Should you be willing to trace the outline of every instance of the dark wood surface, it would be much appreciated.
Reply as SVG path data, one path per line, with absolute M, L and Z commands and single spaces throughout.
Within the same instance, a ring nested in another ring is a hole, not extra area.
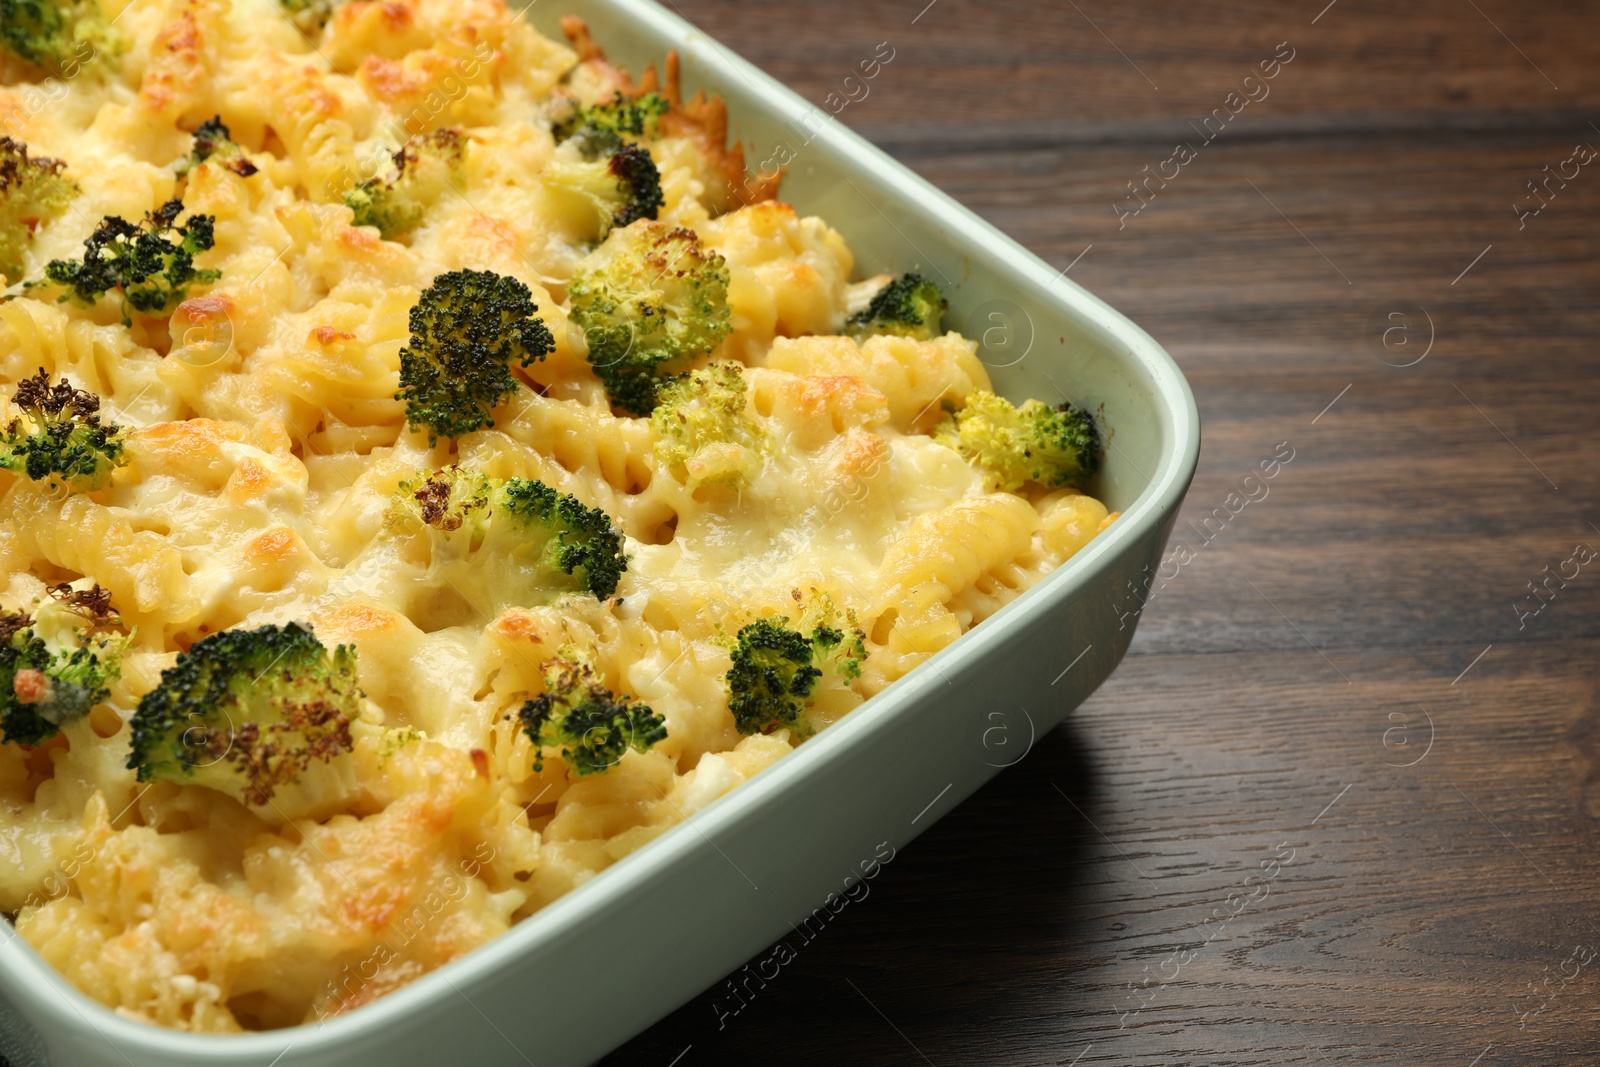
M 1587 165 L 1520 224 L 1514 204 L 1539 206 L 1526 191 L 1600 130 L 1600 4 L 1490 0 L 1109 3 L 1105 0 L 824 0 L 808 3 L 671 0 L 686 17 L 818 103 L 883 40 L 896 56 L 841 118 L 1060 267 L 1128 315 L 1168 347 L 1193 384 L 1204 424 L 1204 456 L 1183 516 L 1199 521 L 1285 440 L 1295 460 L 1149 604 L 1130 655 L 1106 686 L 1022 761 L 904 850 L 847 910 L 724 1029 L 707 993 L 609 1057 L 606 1064 L 1388 1064 L 1451 1067 L 1595 1063 L 1600 1057 L 1600 559 L 1583 568 L 1533 617 L 1527 583 L 1557 571 L 1581 543 L 1600 551 L 1600 312 L 1600 161 Z M 1295 59 L 1138 214 L 1120 227 L 1111 206 L 1241 83 L 1283 41 Z

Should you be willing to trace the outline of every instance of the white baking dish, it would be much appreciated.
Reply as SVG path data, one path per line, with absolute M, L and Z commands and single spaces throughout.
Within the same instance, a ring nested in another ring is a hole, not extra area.
M 1022 753 L 1034 732 L 1050 730 L 1106 678 L 1122 657 L 1199 454 L 1199 426 L 1193 397 L 1171 358 L 1139 328 L 813 106 L 649 0 L 545 0 L 527 13 L 550 36 L 567 10 L 587 18 L 610 54 L 636 71 L 674 47 L 682 53 L 685 88 L 721 92 L 756 164 L 773 157 L 790 163 L 783 195 L 804 214 L 820 214 L 847 235 L 863 273 L 917 269 L 942 282 L 952 302 L 948 324 L 982 341 L 998 390 L 1012 397 L 1059 398 L 1058 385 L 1077 403 L 1101 409 L 1113 443 L 1095 490 L 1122 518 L 1053 575 L 910 675 L 757 777 L 490 944 L 371 1005 L 322 1025 L 237 1037 L 187 1035 L 128 1021 L 76 992 L 0 921 L 0 1052 L 15 1067 L 430 1067 L 455 1063 L 571 1065 L 589 1063 L 718 980 L 785 933 L 873 859 L 882 842 L 899 849 Z

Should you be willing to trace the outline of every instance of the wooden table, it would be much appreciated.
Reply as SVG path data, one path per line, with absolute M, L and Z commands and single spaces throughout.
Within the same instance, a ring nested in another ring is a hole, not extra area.
M 1600 561 L 1576 562 L 1600 548 L 1598 166 L 1574 162 L 1574 147 L 1600 138 L 1600 4 L 1429 0 L 1409 10 L 1378 0 L 1121 4 L 1098 0 L 823 0 L 802 4 L 672 0 L 689 19 L 818 103 L 884 41 L 895 56 L 841 117 L 1147 328 L 1185 369 L 1204 419 L 1205 454 L 1177 532 L 1198 554 L 1146 610 L 1130 656 L 1103 689 L 1021 762 L 916 841 L 725 1030 L 706 993 L 605 1061 L 609 1064 L 1392 1064 L 1458 1067 L 1595 1062 L 1600 1046 L 1600 694 Z M 1205 542 L 1195 527 L 1284 441 L 1295 455 L 1269 489 Z M 1179 141 L 1196 146 L 1193 160 L 1168 164 Z M 1266 82 L 1258 64 L 1293 53 Z

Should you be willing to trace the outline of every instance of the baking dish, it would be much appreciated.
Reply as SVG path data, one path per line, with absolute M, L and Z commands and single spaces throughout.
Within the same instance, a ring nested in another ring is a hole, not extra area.
M 0 1052 L 15 1067 L 359 1067 L 420 1067 L 451 1063 L 566 1065 L 591 1062 L 734 969 L 824 904 L 887 846 L 900 848 L 1028 748 L 1108 677 L 1125 651 L 1199 453 L 1194 400 L 1172 360 L 1137 327 L 809 104 L 674 16 L 642 0 L 547 0 L 527 13 L 543 32 L 555 37 L 557 17 L 568 10 L 587 19 L 612 56 L 635 70 L 678 48 L 686 86 L 721 92 L 756 165 L 768 160 L 789 165 L 783 195 L 803 214 L 820 214 L 849 238 L 862 274 L 919 270 L 940 282 L 951 298 L 950 326 L 978 339 L 998 390 L 1012 397 L 1069 398 L 1101 412 L 1112 445 L 1094 492 L 1122 517 L 1054 574 L 879 696 L 754 779 L 479 950 L 370 1005 L 321 1025 L 236 1037 L 186 1035 L 125 1020 L 73 990 L 0 923 Z

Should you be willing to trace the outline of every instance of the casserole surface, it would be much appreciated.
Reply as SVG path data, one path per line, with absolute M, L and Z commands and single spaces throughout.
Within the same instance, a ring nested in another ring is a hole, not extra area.
M 1083 384 L 1084 400 L 1102 404 L 1116 443 L 1099 491 L 1127 509 L 1128 532 L 1113 527 L 1081 556 L 978 633 L 930 665 L 873 703 L 868 724 L 847 718 L 726 804 L 711 805 L 686 833 L 678 829 L 488 948 L 394 998 L 414 1006 L 426 988 L 431 1014 L 459 983 L 456 1011 L 488 1011 L 487 976 L 528 967 L 568 975 L 561 988 L 602 980 L 608 969 L 570 958 L 576 936 L 615 919 L 654 871 L 660 897 L 693 912 L 706 910 L 723 890 L 692 892 L 689 882 L 735 876 L 755 900 L 732 900 L 718 923 L 717 948 L 697 947 L 687 931 L 655 932 L 621 953 L 639 958 L 638 974 L 619 981 L 638 988 L 636 1026 L 660 1012 L 663 999 L 692 993 L 693 976 L 759 946 L 762 931 L 805 900 L 808 881 L 778 876 L 790 863 L 836 849 L 874 854 L 850 841 L 814 842 L 802 833 L 786 838 L 796 856 L 744 856 L 730 845 L 770 850 L 749 836 L 765 811 L 775 832 L 783 821 L 771 815 L 780 804 L 831 789 L 833 798 L 810 806 L 815 815 L 849 797 L 848 818 L 882 821 L 883 837 L 900 843 L 987 776 L 971 748 L 944 735 L 949 751 L 907 731 L 916 704 L 928 721 L 974 722 L 984 702 L 973 680 L 1006 664 L 1015 669 L 1021 696 L 1032 686 L 1049 695 L 1038 725 L 1045 728 L 1108 673 L 1131 631 L 1127 591 L 1111 585 L 1135 562 L 1157 557 L 1166 521 L 1192 470 L 1196 433 L 1186 389 L 1157 347 L 1105 308 L 1042 268 L 879 156 L 857 170 L 845 161 L 865 153 L 838 127 L 818 126 L 808 142 L 797 143 L 816 120 L 790 98 L 738 100 L 742 79 L 754 89 L 760 76 L 711 54 L 703 42 L 655 11 L 625 7 L 590 15 L 610 42 L 614 25 L 626 59 L 655 55 L 674 44 L 685 48 L 689 71 L 733 97 L 736 114 L 747 106 L 755 139 L 784 136 L 796 151 L 787 192 L 806 212 L 837 213 L 870 267 L 894 272 L 918 267 L 962 279 L 951 290 L 955 321 L 983 324 L 996 300 L 1041 337 L 1062 336 L 1060 346 L 1043 345 L 997 375 L 1009 395 L 1046 395 L 1051 374 Z M 376 1049 L 378 1029 L 420 1058 L 424 1045 L 386 1002 L 318 1030 L 286 1032 L 276 1045 L 254 1037 L 221 1044 L 183 1039 L 168 1052 L 205 1062 L 294 1044 L 303 1056 L 332 1055 L 334 1047 Z M 569 1036 L 539 1027 L 537 1060 L 593 1055 L 597 1048 L 575 1019 Z M 906 767 L 868 783 L 859 779 L 865 758 L 882 744 L 905 754 Z M 959 755 L 962 770 L 922 796 L 894 826 L 889 814 L 907 808 L 922 776 L 944 774 L 943 765 Z M 1048 666 L 1053 678 L 1085 644 L 1094 646 L 1058 690 L 1025 680 Z M 492 1015 L 509 1042 L 528 1041 L 513 1013 Z M 131 1037 L 121 1024 L 98 1015 L 94 1020 L 121 1048 Z M 664 991 L 645 980 L 652 970 L 680 978 Z M 30 1011 L 52 1011 L 46 999 L 28 997 Z M 1090 588 L 1120 612 L 1087 602 Z M 140 1032 L 136 1045 L 153 1049 L 160 1040 Z M 4 951 L 22 954 L 24 969 L 36 963 L 15 943 Z M 373 1012 L 388 1022 L 355 1024 Z M 1086 628 L 1098 625 L 1108 634 L 1097 641 Z M 970 275 L 958 263 L 964 254 L 973 259 Z M 614 920 L 608 929 L 619 934 L 628 924 Z M 820 754 L 797 763 L 814 746 Z

